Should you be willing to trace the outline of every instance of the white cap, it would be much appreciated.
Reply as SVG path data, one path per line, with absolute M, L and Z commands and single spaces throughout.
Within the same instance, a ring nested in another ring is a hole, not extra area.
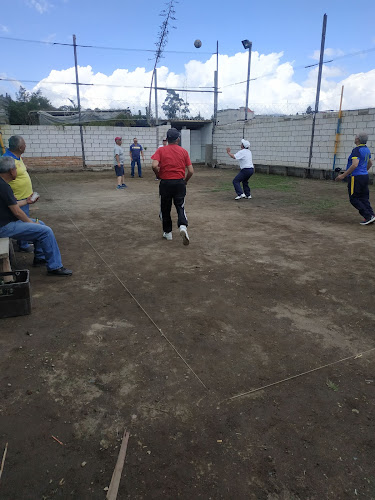
M 244 148 L 248 149 L 250 146 L 250 142 L 244 139 L 242 139 L 241 142 L 244 147 Z

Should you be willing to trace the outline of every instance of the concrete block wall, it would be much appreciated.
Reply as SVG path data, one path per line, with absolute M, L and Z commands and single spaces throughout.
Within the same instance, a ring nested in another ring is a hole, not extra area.
M 239 162 L 230 158 L 226 152 L 226 147 L 231 147 L 233 153 L 240 149 L 240 142 L 243 136 L 251 142 L 251 148 L 254 163 L 261 165 L 307 168 L 308 164 L 311 138 L 312 122 L 312 115 L 297 115 L 285 117 L 257 116 L 245 124 L 245 131 L 243 135 L 243 122 L 237 122 L 215 128 L 213 140 L 216 163 L 223 166 L 236 166 Z M 342 116 L 340 140 L 336 160 L 336 167 L 346 168 L 347 158 L 354 146 L 354 135 L 364 130 L 369 136 L 368 145 L 371 149 L 375 148 L 375 107 L 370 109 L 347 111 L 343 112 Z M 332 169 L 338 116 L 337 112 L 318 114 L 316 118 L 314 143 L 311 167 L 315 169 L 326 170 Z
M 79 127 L 75 126 L 51 126 L 1 125 L 4 144 L 7 145 L 9 137 L 13 135 L 21 135 L 25 139 L 27 146 L 26 151 L 23 156 L 27 165 L 44 168 L 57 168 L 61 167 L 76 168 L 82 168 L 81 149 L 81 141 Z M 86 162 L 86 166 L 113 166 L 113 157 L 114 139 L 117 135 L 122 137 L 126 163 L 130 163 L 128 151 L 134 137 L 137 137 L 139 143 L 143 146 L 146 166 L 151 164 L 151 157 L 156 149 L 156 129 L 145 127 L 94 127 L 88 126 L 83 128 L 83 134 Z M 159 127 L 159 134 L 160 142 L 170 126 L 164 125 Z

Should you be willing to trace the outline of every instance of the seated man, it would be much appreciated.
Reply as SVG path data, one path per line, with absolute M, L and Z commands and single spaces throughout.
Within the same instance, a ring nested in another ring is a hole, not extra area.
M 72 271 L 63 267 L 62 265 L 60 252 L 52 229 L 42 223 L 29 218 L 20 207 L 26 204 L 32 204 L 31 196 L 24 200 L 17 202 L 9 183 L 17 177 L 17 171 L 14 159 L 10 157 L 0 157 L 0 237 L 6 237 L 30 241 L 34 242 L 35 254 L 34 265 L 47 264 L 47 274 L 57 276 L 68 276 L 72 275 Z

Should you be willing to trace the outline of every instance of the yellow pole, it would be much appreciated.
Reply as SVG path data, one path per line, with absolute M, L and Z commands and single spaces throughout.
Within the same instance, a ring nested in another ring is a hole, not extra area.
M 340 125 L 342 114 L 342 104 L 343 96 L 344 86 L 342 86 L 341 93 L 340 104 L 338 116 L 338 124 L 336 133 L 335 142 L 334 155 L 336 155 L 338 147 L 339 141 L 340 129 Z

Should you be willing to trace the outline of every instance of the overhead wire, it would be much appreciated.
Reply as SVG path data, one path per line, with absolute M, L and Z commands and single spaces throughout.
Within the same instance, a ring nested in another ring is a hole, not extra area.
M 323 61 L 323 64 L 326 64 L 349 57 L 358 56 L 367 53 L 375 51 L 375 47 L 351 53 L 341 55 L 333 58 L 329 60 Z M 303 65 L 293 67 L 294 71 L 302 69 L 306 69 L 315 67 L 320 65 L 317 63 L 313 63 L 315 64 Z M 249 81 L 253 81 L 269 76 L 273 76 L 277 74 L 277 70 L 273 72 L 271 72 L 255 77 L 249 79 Z M 242 81 L 233 83 L 222 86 L 219 88 L 225 88 L 245 83 L 247 83 L 247 79 Z
M 14 79 L 0 77 L 0 81 L 6 81 L 18 83 L 34 83 L 43 85 L 50 84 L 57 85 L 55 84 L 64 85 L 77 85 L 77 82 L 48 81 L 38 80 Z M 100 87 L 123 88 L 127 88 L 146 89 L 153 88 L 155 87 L 146 86 L 124 85 L 109 84 L 91 83 L 86 83 L 78 82 L 78 86 L 93 86 Z M 212 90 L 198 90 L 201 89 L 211 89 L 215 87 L 210 86 L 208 87 L 191 87 L 191 89 L 172 89 L 174 90 L 184 92 L 215 92 Z M 171 88 L 163 87 L 158 87 L 159 90 L 172 90 Z
M 104 50 L 128 51 L 133 52 L 145 52 L 154 53 L 158 51 L 154 49 L 140 49 L 136 48 L 116 47 L 105 46 L 80 44 L 76 44 L 76 47 L 85 48 L 90 48 Z M 22 42 L 43 44 L 55 46 L 69 46 L 73 47 L 75 45 L 72 43 L 52 42 L 48 41 L 25 39 L 12 37 L 0 36 L 0 39 Z M 166 50 L 162 52 L 168 53 L 183 54 L 197 54 L 197 52 L 189 51 Z M 200 52 L 200 54 L 210 55 L 214 55 L 216 52 Z

